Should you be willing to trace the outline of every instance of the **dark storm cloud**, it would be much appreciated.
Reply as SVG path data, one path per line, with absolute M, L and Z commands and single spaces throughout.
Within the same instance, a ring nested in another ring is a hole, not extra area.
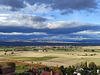
M 48 20 L 47 18 L 35 15 L 26 15 L 21 14 L 17 15 L 13 15 L 8 17 L 8 19 L 15 19 L 16 18 L 18 20 L 25 20 L 26 19 L 28 21 L 40 22 L 44 22 Z
M 7 33 L 12 32 L 32 32 L 33 30 L 33 28 L 27 27 L 15 26 L 0 26 L 0 32 L 9 32 Z
M 68 28 L 63 28 L 49 29 L 48 28 L 42 29 L 34 29 L 30 27 L 26 27 L 16 26 L 0 26 L 0 32 L 8 32 L 6 33 L 15 32 L 20 32 L 25 33 L 38 32 L 43 32 L 49 34 L 58 34 L 56 35 L 61 34 L 67 34 L 68 35 L 69 34 L 78 32 L 83 31 L 89 30 L 96 31 L 100 31 L 100 26 L 90 26 L 89 25 L 85 26 L 74 27 Z
M 42 31 L 49 33 L 47 34 L 69 34 L 78 32 L 87 30 L 100 31 L 100 26 L 91 26 L 88 25 L 84 26 L 75 27 L 67 28 L 63 28 L 59 29 L 61 28 L 57 29 L 48 29 Z
M 54 0 L 55 5 L 54 3 L 53 7 L 56 9 L 60 9 L 60 10 L 65 9 L 69 9 L 72 8 L 70 9 L 80 10 L 88 8 L 96 8 L 97 5 L 96 0 L 61 0 L 63 1 L 59 0 Z
M 0 0 L 0 4 L 2 5 L 11 6 L 12 7 L 12 11 L 15 11 L 21 9 L 19 8 L 24 8 L 26 6 L 23 1 L 25 0 Z
M 39 22 L 43 22 L 47 20 L 47 19 L 39 16 L 35 16 L 31 18 L 32 21 Z
M 98 4 L 97 4 L 96 0 L 0 0 L 0 4 L 6 5 L 7 6 L 11 6 L 12 8 L 12 10 L 15 10 L 13 11 L 18 10 L 21 8 L 27 7 L 26 6 L 25 2 L 30 4 L 31 5 L 38 4 L 38 6 L 41 4 L 46 4 L 48 8 L 49 6 L 54 10 L 61 10 L 62 12 L 62 14 L 72 13 L 74 9 L 75 10 L 80 11 L 80 10 L 84 10 L 88 11 L 89 10 L 90 12 L 91 7 L 93 9 L 97 8 Z
M 90 12 L 90 9 L 92 12 L 91 7 L 93 10 L 97 8 L 98 4 L 97 4 L 96 0 L 52 0 L 51 4 L 50 4 L 52 8 L 52 9 L 56 10 L 60 10 L 63 12 L 60 14 L 65 15 L 63 14 L 73 13 L 74 10 L 80 11 L 81 10 L 85 10 L 89 12 Z M 48 4 L 49 4 L 49 3 L 48 2 Z
M 98 38 L 100 37 L 99 35 L 100 34 L 95 32 L 100 32 L 100 26 L 98 25 L 89 24 L 85 24 L 83 25 L 69 27 L 65 27 L 61 28 L 60 27 L 56 28 L 50 28 L 52 29 L 48 28 L 38 29 L 30 27 L 22 26 L 1 26 L 0 24 L 0 34 L 1 36 L 3 35 L 9 37 L 13 36 L 16 38 L 13 38 L 13 39 L 17 38 L 15 39 L 23 39 L 21 40 L 26 39 L 41 38 L 46 39 L 51 39 L 63 41 L 61 40 L 67 40 L 67 41 L 71 39 L 77 40 L 81 39 L 79 40 L 91 38 L 95 38 L 99 37 Z M 30 38 L 24 38 L 28 36 Z M 33 33 L 33 34 L 30 35 L 30 33 Z M 38 35 L 35 35 L 36 33 Z M 29 34 L 29 35 L 25 35 L 28 34 Z M 93 31 L 93 35 L 92 33 Z M 4 37 L 2 37 L 0 37 L 2 38 Z M 22 38 L 21 37 L 22 35 Z M 35 32 L 35 34 L 34 33 Z

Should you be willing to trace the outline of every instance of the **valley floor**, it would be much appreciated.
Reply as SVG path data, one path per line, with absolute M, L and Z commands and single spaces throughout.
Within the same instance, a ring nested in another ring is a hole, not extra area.
M 42 65 L 53 66 L 59 66 L 64 65 L 65 66 L 74 65 L 84 61 L 87 61 L 88 63 L 91 62 L 95 62 L 98 66 L 100 63 L 100 52 L 41 52 L 27 51 L 18 51 L 14 52 L 14 54 L 11 54 L 11 52 L 7 52 L 6 56 L 5 53 L 6 52 L 0 52 L 0 61 L 7 61 L 5 60 L 9 61 L 13 61 L 11 60 L 16 61 L 22 61 L 30 63 L 41 63 Z M 37 59 L 36 61 L 36 58 L 41 58 L 39 60 Z M 47 57 L 45 60 L 44 57 Z M 35 61 L 34 59 L 35 57 Z

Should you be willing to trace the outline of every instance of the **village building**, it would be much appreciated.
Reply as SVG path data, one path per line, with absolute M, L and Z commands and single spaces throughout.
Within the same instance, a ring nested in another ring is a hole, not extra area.
M 48 72 L 50 71 L 44 71 L 40 74 L 43 75 L 61 75 L 59 72 L 53 71 Z
M 23 72 L 23 75 L 29 75 L 27 74 L 38 75 L 61 75 L 59 72 L 48 69 L 50 68 L 45 68 L 38 70 L 37 70 L 33 68 L 32 68 L 28 70 Z
M 41 48 L 53 48 L 53 46 L 44 46 Z
M 52 50 L 48 50 L 48 52 L 55 52 Z
M 12 67 L 8 66 L 1 66 L 0 64 L 0 75 L 15 75 L 15 71 Z

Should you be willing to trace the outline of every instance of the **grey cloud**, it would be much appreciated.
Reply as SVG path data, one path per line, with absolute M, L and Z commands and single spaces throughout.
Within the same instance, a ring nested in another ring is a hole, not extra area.
M 54 6 L 55 9 L 58 8 L 62 10 L 63 9 L 71 9 L 69 8 L 73 9 L 78 10 L 89 8 L 96 8 L 97 5 L 96 0 L 61 0 L 63 1 L 58 0 L 54 0 L 55 3 Z
M 43 22 L 47 20 L 48 19 L 38 16 L 34 16 L 31 20 L 38 22 L 44 21 Z
M 25 20 L 26 18 L 27 21 L 40 22 L 44 22 L 48 20 L 48 19 L 40 16 L 34 15 L 27 15 L 19 14 L 15 14 L 17 15 L 12 15 L 8 16 L 8 19 L 12 20 L 11 19 L 21 20 Z
M 27 27 L 19 26 L 21 27 L 17 26 L 0 26 L 0 32 L 7 32 L 5 33 L 10 32 L 21 32 L 25 33 L 38 32 L 43 32 L 48 34 L 52 34 L 56 35 L 54 34 L 58 35 L 62 34 L 66 35 L 67 34 L 68 35 L 72 33 L 80 32 L 81 31 L 87 30 L 98 31 L 96 30 L 100 31 L 100 26 L 96 26 L 84 25 L 86 26 L 82 26 L 67 28 L 62 28 L 50 29 L 46 28 L 42 29 L 36 29 L 31 27 Z
M 50 22 L 45 20 L 49 20 L 48 19 L 40 16 L 32 15 L 25 15 L 21 14 L 19 15 L 13 15 L 15 16 L 11 15 L 7 16 L 7 19 L 0 21 L 0 32 L 27 32 L 25 33 L 32 32 L 43 32 L 49 34 L 69 34 L 81 31 L 88 30 L 96 31 L 100 31 L 100 25 L 86 23 L 82 23 L 70 21 L 66 21 Z
M 12 26 L 13 28 L 13 26 L 26 27 L 30 27 L 35 29 L 39 29 L 46 28 L 46 23 L 47 25 L 46 21 L 49 19 L 44 17 L 33 15 L 26 15 L 20 14 L 16 14 L 14 15 L 8 15 L 6 20 L 5 18 L 3 21 L 0 21 L 0 26 L 6 26 L 4 27 L 8 26 Z
M 61 0 L 63 1 L 59 0 L 54 0 L 54 4 L 52 6 L 53 9 L 57 9 L 62 11 L 63 10 L 65 11 L 61 13 L 63 14 L 72 13 L 74 9 L 75 10 L 79 10 L 77 11 L 83 10 L 87 10 L 93 8 L 93 9 L 97 8 L 97 5 L 96 0 Z
M 31 5 L 33 3 L 34 5 L 35 1 L 37 3 L 43 3 L 48 4 L 54 9 L 67 10 L 65 9 L 69 10 L 67 9 L 81 10 L 89 8 L 97 8 L 97 4 L 96 0 L 44 0 L 46 1 L 42 0 L 37 1 L 29 0 L 28 1 L 26 0 L 28 2 L 30 3 L 31 1 Z
M 11 6 L 13 8 L 10 10 L 14 11 L 19 10 L 17 9 L 23 8 L 27 5 L 24 4 L 24 0 L 0 0 L 0 4 L 8 6 Z
M 89 24 L 85 23 L 87 24 L 84 23 L 84 24 L 74 22 L 70 23 L 72 22 L 68 23 L 70 22 L 67 23 L 63 25 L 63 23 L 61 23 L 61 26 L 63 27 L 59 27 L 59 25 L 56 27 L 52 28 L 46 27 L 46 24 L 44 28 L 33 28 L 33 26 L 35 25 L 31 24 L 34 25 L 29 27 L 25 26 L 27 25 L 19 26 L 15 26 L 11 25 L 13 26 L 9 25 L 11 26 L 6 26 L 0 25 L 0 32 L 5 33 L 13 33 L 14 32 L 18 33 L 22 33 L 26 34 L 24 33 L 28 34 L 26 33 L 32 33 L 34 32 L 39 33 L 37 32 L 41 33 L 49 34 L 47 35 L 37 36 L 37 38 L 53 37 L 53 39 L 63 40 L 66 39 L 64 40 L 68 39 L 69 41 L 70 38 L 75 40 L 81 38 L 79 39 L 93 38 L 97 38 L 98 37 L 99 39 L 100 35 L 100 34 L 96 34 L 95 36 L 95 33 L 93 35 L 92 32 L 99 32 L 100 32 L 100 25 Z M 72 34 L 74 33 L 78 33 L 83 31 L 93 31 L 90 33 L 92 34 Z M 59 39 L 56 37 L 53 36 L 58 36 L 59 34 L 60 38 Z M 23 35 L 24 34 L 19 34 L 21 35 L 19 36 Z M 82 38 L 79 37 L 83 36 L 82 37 Z M 60 24 L 59 21 L 58 23 Z M 35 35 L 34 38 L 36 37 Z M 29 37 L 32 38 L 34 37 Z M 70 24 L 70 28 L 69 26 Z M 60 36 L 61 35 L 63 36 Z
M 30 3 L 28 4 L 33 5 L 38 4 L 38 6 L 42 4 L 44 4 L 48 7 L 46 8 L 50 7 L 54 10 L 61 10 L 62 12 L 62 14 L 73 13 L 74 10 L 78 11 L 82 10 L 86 10 L 86 11 L 90 12 L 90 10 L 92 10 L 93 8 L 93 10 L 97 8 L 98 6 L 98 2 L 97 4 L 96 0 L 1 0 L 0 3 L 1 4 L 8 6 L 11 6 L 12 7 L 12 11 L 18 10 L 22 8 L 26 7 L 26 6 L 25 2 Z
M 60 14 L 65 15 L 71 13 L 73 13 L 73 10 L 66 10 L 64 11 Z

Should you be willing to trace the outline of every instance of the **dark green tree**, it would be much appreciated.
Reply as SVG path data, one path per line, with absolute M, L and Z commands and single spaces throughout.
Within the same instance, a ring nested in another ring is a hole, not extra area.
M 92 71 L 94 67 L 95 68 L 96 68 L 96 64 L 94 62 L 90 62 L 89 65 L 89 67 Z
M 11 66 L 15 71 L 16 65 L 15 63 L 14 63 L 7 63 L 8 66 Z
M 70 66 L 67 68 L 66 67 L 66 71 L 68 75 L 73 75 L 74 71 L 74 68 Z

